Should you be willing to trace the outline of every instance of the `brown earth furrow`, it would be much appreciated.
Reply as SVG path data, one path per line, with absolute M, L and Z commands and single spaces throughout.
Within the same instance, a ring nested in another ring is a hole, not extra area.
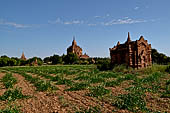
M 0 96 L 4 94 L 5 91 L 7 90 L 3 84 L 3 82 L 1 80 L 3 77 L 4 75 L 5 77 L 5 73 L 0 73 L 0 92 Z
M 111 112 L 114 108 L 113 106 L 108 103 L 107 102 L 98 100 L 98 101 L 95 99 L 91 97 L 87 96 L 86 97 L 84 92 L 82 96 L 82 92 L 78 91 L 77 93 L 77 91 L 73 93 L 77 96 L 75 97 L 81 97 L 82 99 L 83 100 L 84 100 L 88 103 L 92 103 L 89 105 L 95 106 L 93 105 L 98 105 L 102 107 L 102 109 L 104 109 Z
M 61 111 L 60 106 L 58 100 L 56 96 L 50 97 L 45 94 L 47 93 L 41 92 L 37 92 L 35 87 L 27 81 L 22 76 L 18 74 L 13 74 L 13 76 L 17 78 L 18 82 L 17 83 L 14 87 L 20 87 L 22 88 L 22 92 L 24 95 L 28 95 L 32 96 L 31 98 L 27 99 L 18 100 L 17 103 L 22 106 L 22 112 L 31 113 L 31 112 L 35 113 L 50 112 L 57 111 Z M 62 111 L 64 111 L 63 109 Z
M 112 106 L 109 104 L 105 102 L 102 103 L 101 101 L 99 104 L 99 101 L 95 101 L 97 100 L 91 98 L 78 93 L 77 94 L 77 90 L 76 92 L 72 92 L 64 91 L 66 87 L 63 86 L 65 85 L 56 85 L 59 89 L 61 91 L 62 95 L 65 95 L 65 99 L 66 97 L 69 101 L 76 102 L 74 103 L 79 104 L 87 109 L 88 108 L 90 107 L 88 106 L 94 106 L 96 105 L 101 106 L 106 110 L 111 112 L 113 110 L 113 106 Z M 43 79 L 47 80 L 49 79 L 45 79 L 46 78 L 40 76 L 36 74 L 33 74 L 33 77 L 39 76 L 40 79 Z M 29 72 L 28 74 L 30 74 Z
M 67 91 L 63 91 L 66 89 L 65 85 L 56 85 L 59 89 L 60 92 L 56 91 L 61 95 L 65 97 L 64 98 L 68 100 L 69 102 L 73 104 L 73 106 L 76 105 L 78 107 L 82 107 L 88 109 L 91 105 L 91 107 L 94 106 L 92 107 L 97 106 L 102 106 L 100 107 L 106 111 L 102 111 L 105 112 L 113 112 L 111 111 L 115 108 L 113 106 L 108 103 L 103 101 L 104 102 L 100 102 L 90 97 L 86 96 L 85 97 L 85 93 L 81 94 L 83 93 L 77 93 L 80 91 L 73 91 L 71 92 Z M 44 78 L 44 77 L 39 76 L 36 74 L 27 73 L 27 74 L 31 74 L 34 77 L 38 76 L 39 78 L 45 80 L 49 80 Z M 62 108 L 59 109 L 62 110 Z M 54 85 L 53 82 L 52 84 Z M 44 101 L 46 101 L 45 99 Z

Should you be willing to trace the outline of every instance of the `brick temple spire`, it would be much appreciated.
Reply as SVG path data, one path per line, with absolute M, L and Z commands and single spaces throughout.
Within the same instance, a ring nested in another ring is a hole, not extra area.
M 21 60 L 22 58 L 22 60 L 26 60 L 26 58 L 24 54 L 24 52 L 22 52 Z
M 73 40 L 72 45 L 77 45 L 77 42 L 75 40 L 75 36 L 73 36 Z
M 128 31 L 128 35 L 127 42 L 131 42 L 130 33 Z

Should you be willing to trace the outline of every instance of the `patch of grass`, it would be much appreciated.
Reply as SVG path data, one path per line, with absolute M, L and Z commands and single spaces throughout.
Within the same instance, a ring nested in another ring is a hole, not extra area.
M 132 80 L 136 79 L 136 75 L 130 74 L 126 74 L 126 75 L 122 77 L 118 76 L 116 80 L 105 82 L 104 83 L 105 86 L 108 87 L 112 87 L 120 85 L 123 81 L 128 80 Z
M 170 98 L 170 80 L 167 80 L 165 88 L 165 92 L 163 92 L 163 95 L 162 93 L 161 98 Z
M 105 82 L 104 85 L 104 86 L 108 87 L 112 87 L 120 85 L 120 83 L 116 81 L 107 81 L 109 82 Z
M 0 100 L 5 101 L 6 100 L 11 101 L 15 101 L 17 99 L 21 99 L 31 97 L 29 96 L 23 95 L 22 93 L 22 89 L 20 88 L 17 88 L 13 89 L 12 90 L 10 89 L 5 92 L 1 97 L 0 95 Z
M 34 84 L 34 85 L 38 91 L 45 91 L 49 90 L 49 91 L 53 90 L 57 90 L 58 88 L 54 86 L 53 87 L 49 81 L 44 81 L 37 77 L 32 77 L 31 75 L 21 72 L 20 73 L 21 75 L 25 77 L 25 79 L 29 81 L 30 83 Z
M 91 77 L 86 75 L 83 75 L 79 76 L 73 79 L 76 80 L 89 80 L 90 78 Z
M 167 67 L 166 65 L 158 65 L 154 64 L 156 65 L 152 65 L 152 67 L 145 68 L 141 70 L 143 72 L 141 73 L 147 74 L 151 74 L 156 72 L 160 72 L 164 73 Z
M 87 94 L 88 96 L 97 97 L 97 98 L 110 93 L 111 91 L 107 89 L 106 89 L 102 86 L 97 86 L 89 88 L 90 92 L 90 93 Z
M 128 73 L 132 71 L 133 69 L 129 67 L 125 64 L 121 64 L 123 65 L 118 65 L 113 68 L 113 72 L 117 72 Z
M 145 112 L 147 111 L 146 104 L 145 100 L 144 99 L 141 94 L 135 93 L 127 93 L 129 94 L 124 94 L 117 96 L 114 103 L 112 104 L 115 106 L 121 109 L 125 109 L 129 110 L 133 112 Z
M 60 79 L 61 78 L 57 75 L 50 80 L 55 81 L 59 81 Z
M 89 83 L 76 83 L 68 89 L 65 90 L 67 91 L 77 91 L 86 89 L 89 85 Z
M 70 86 L 73 84 L 73 81 L 72 81 L 68 79 L 62 78 L 60 78 L 57 82 L 56 84 L 59 85 L 65 85 L 63 84 Z
M 156 72 L 151 75 L 145 78 L 141 79 L 141 82 L 144 83 L 151 83 L 156 81 L 164 74 L 157 72 Z
M 169 66 L 164 70 L 170 74 L 170 66 Z
M 111 72 L 107 73 L 102 73 L 98 74 L 98 77 L 107 78 L 115 78 L 119 75 L 116 73 Z
M 105 82 L 105 81 L 102 77 L 94 76 L 89 79 L 89 83 L 98 83 Z
M 46 90 L 50 91 L 53 90 L 57 90 L 57 88 L 52 86 L 50 82 L 49 81 L 45 81 L 39 80 L 39 81 L 34 84 L 34 85 L 37 89 L 39 91 L 48 91 Z
M 14 84 L 16 84 L 17 83 L 17 79 L 12 76 L 12 73 L 8 73 L 2 78 L 1 82 L 2 81 L 6 89 L 7 88 L 8 89 L 9 88 L 13 88 Z
M 2 110 L 0 110 L 0 113 L 20 113 L 20 111 L 19 107 L 15 106 L 10 106 Z

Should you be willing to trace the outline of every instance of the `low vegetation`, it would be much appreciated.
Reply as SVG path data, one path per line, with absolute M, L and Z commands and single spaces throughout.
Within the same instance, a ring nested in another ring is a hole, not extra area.
M 13 86 L 17 83 L 17 79 L 12 76 L 12 73 L 8 73 L 2 78 L 1 82 L 2 81 L 6 89 L 7 88 L 8 89 L 9 88 L 13 88 Z
M 105 70 L 100 70 L 94 65 L 61 65 L 57 66 L 46 66 L 32 67 L 28 66 L 20 67 L 10 67 L 0 68 L 4 72 L 8 72 L 4 77 L 8 74 L 8 78 L 12 80 L 12 73 L 16 73 L 21 76 L 27 81 L 35 87 L 37 91 L 47 95 L 46 98 L 49 96 L 50 100 L 54 95 L 54 98 L 58 97 L 58 101 L 61 106 L 60 110 L 61 109 L 65 109 L 71 112 L 75 112 L 79 113 L 84 112 L 91 113 L 96 112 L 122 112 L 122 110 L 129 112 L 151 112 L 155 113 L 160 112 L 170 112 L 170 91 L 170 81 L 169 66 L 163 65 L 154 65 L 150 67 L 143 69 L 135 70 L 123 65 L 113 67 L 113 69 Z M 14 100 L 16 101 L 20 99 L 26 98 L 19 89 L 10 89 L 1 96 L 1 100 Z M 52 94 L 51 91 L 55 91 Z M 17 92 L 17 95 L 13 92 Z M 7 95 L 12 95 L 11 97 Z M 2 83 L 4 83 L 2 79 Z
M 0 100 L 4 101 L 8 100 L 6 101 L 15 101 L 17 99 L 21 99 L 30 97 L 22 94 L 22 89 L 20 88 L 16 88 L 14 89 L 10 89 L 5 92 L 1 97 L 0 95 Z

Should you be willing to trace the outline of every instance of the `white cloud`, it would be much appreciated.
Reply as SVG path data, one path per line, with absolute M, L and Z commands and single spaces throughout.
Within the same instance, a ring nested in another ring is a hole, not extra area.
M 96 26 L 98 24 L 86 24 L 89 26 Z
M 74 20 L 72 21 L 68 21 L 64 22 L 65 25 L 78 24 L 83 24 L 85 22 L 83 21 L 78 20 Z
M 109 14 L 105 15 L 108 17 L 111 15 Z
M 54 21 L 48 21 L 48 23 L 52 24 L 56 24 L 71 25 L 80 25 L 95 26 L 103 25 L 106 26 L 110 26 L 118 24 L 133 24 L 140 23 L 149 22 L 153 22 L 153 21 L 141 19 L 134 19 L 126 16 L 119 19 L 114 19 L 114 17 L 109 14 L 104 15 L 106 16 L 94 16 L 94 18 L 99 18 L 101 19 L 96 19 L 90 20 L 86 19 L 86 20 L 89 20 L 87 21 L 86 22 L 84 18 L 83 20 L 72 19 L 74 20 L 63 20 L 59 18 L 58 18 Z
M 110 14 L 107 14 L 103 16 L 94 16 L 94 18 L 106 18 L 110 17 Z
M 103 22 L 100 24 L 107 26 L 109 26 L 117 24 L 132 24 L 139 23 L 148 22 L 146 20 L 138 19 L 122 18 L 124 19 L 118 19 L 116 20 L 114 19 L 108 22 Z
M 101 16 L 94 16 L 94 18 L 101 18 Z
M 54 21 L 48 21 L 49 24 L 62 24 L 66 25 L 79 24 L 83 24 L 85 22 L 82 20 L 75 20 L 69 21 L 65 21 L 59 18 L 58 18 Z
M 54 21 L 48 21 L 48 23 L 53 24 L 62 23 L 61 19 L 59 18 L 58 18 Z
M 138 10 L 139 8 L 140 7 L 135 7 L 134 10 Z
M 31 27 L 31 26 L 23 24 L 17 24 L 19 23 L 5 21 L 2 19 L 0 19 L 0 25 L 4 25 L 13 27 L 18 28 L 26 28 Z

